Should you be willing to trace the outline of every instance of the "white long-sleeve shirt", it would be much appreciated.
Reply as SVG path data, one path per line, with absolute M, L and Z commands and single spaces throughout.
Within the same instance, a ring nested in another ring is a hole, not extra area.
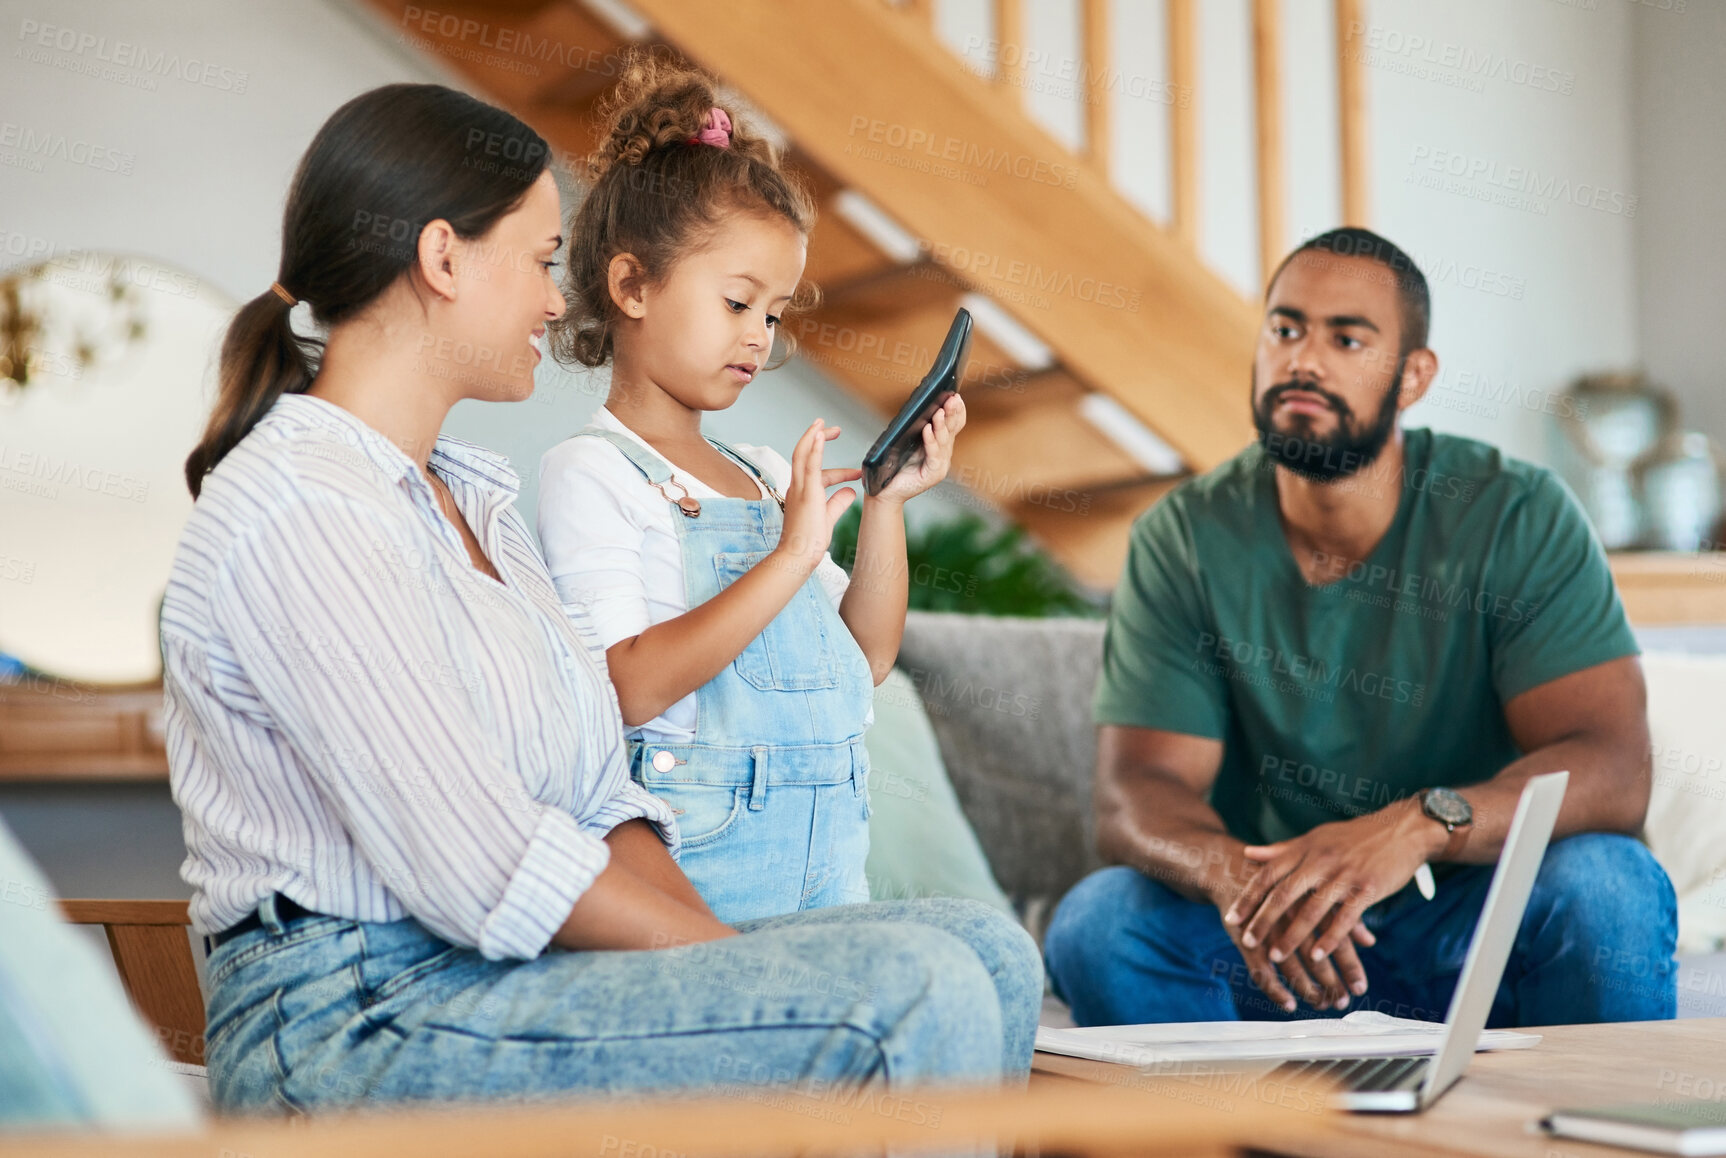
M 576 613 L 566 613 L 513 502 L 519 481 L 501 457 L 450 437 L 439 438 L 430 457 L 504 583 L 480 573 L 409 455 L 350 413 L 318 398 L 287 394 L 207 478 L 177 550 L 162 614 L 167 742 L 173 794 L 183 813 L 194 928 L 207 933 L 231 927 L 274 890 L 317 912 L 376 923 L 413 916 L 439 936 L 495 959 L 536 957 L 610 858 L 603 836 L 630 817 L 651 819 L 676 852 L 676 828 L 668 807 L 629 780 L 622 723 L 601 650 Z
M 602 438 L 571 437 L 551 448 L 541 459 L 537 517 L 539 536 L 556 590 L 571 614 L 585 615 L 603 649 L 688 611 L 682 548 L 670 503 L 615 446 Z M 695 737 L 697 693 L 692 692 L 631 733 L 650 743 L 687 743 Z M 734 448 L 762 470 L 782 495 L 789 487 L 791 468 L 785 457 L 768 447 L 740 444 Z M 814 573 L 831 602 L 838 607 L 848 587 L 849 576 L 830 556 L 824 556 Z M 622 434 L 658 457 L 662 457 L 604 406 L 595 413 L 587 428 Z M 716 498 L 719 493 L 693 475 L 672 465 L 671 495 L 679 495 L 678 485 L 697 499 Z

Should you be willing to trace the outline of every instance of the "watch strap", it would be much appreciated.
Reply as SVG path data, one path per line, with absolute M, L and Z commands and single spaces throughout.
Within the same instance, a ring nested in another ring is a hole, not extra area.
M 1440 856 L 1447 861 L 1454 860 L 1466 843 L 1472 831 L 1472 820 L 1466 823 L 1448 826 L 1449 838 Z

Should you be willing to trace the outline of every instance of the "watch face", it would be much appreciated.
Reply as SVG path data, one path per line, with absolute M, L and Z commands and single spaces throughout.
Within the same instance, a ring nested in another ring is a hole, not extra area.
M 1436 788 L 1425 791 L 1422 800 L 1423 811 L 1429 816 L 1449 825 L 1458 825 L 1470 823 L 1472 819 L 1472 809 L 1468 802 L 1459 793 L 1447 788 Z

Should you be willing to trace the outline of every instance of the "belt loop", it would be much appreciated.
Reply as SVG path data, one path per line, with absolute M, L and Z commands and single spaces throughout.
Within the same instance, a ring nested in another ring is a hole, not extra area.
M 257 908 L 258 915 L 263 926 L 273 936 L 280 936 L 285 931 L 285 927 L 276 910 L 276 904 L 277 894 L 273 891 L 261 900 Z
M 868 788 L 868 774 L 869 768 L 866 748 L 862 740 L 854 740 L 851 745 L 852 769 L 852 779 L 855 796 L 865 796 Z
M 750 797 L 748 806 L 751 810 L 758 811 L 765 809 L 765 800 L 768 770 L 768 747 L 759 745 L 751 748 L 753 767 L 753 773 Z

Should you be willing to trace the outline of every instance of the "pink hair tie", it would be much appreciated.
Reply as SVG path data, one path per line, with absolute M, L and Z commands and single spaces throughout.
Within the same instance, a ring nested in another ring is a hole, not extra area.
M 695 137 L 689 138 L 687 143 L 700 143 L 722 148 L 729 148 L 732 124 L 728 114 L 721 108 L 713 106 L 708 113 L 703 127 Z

